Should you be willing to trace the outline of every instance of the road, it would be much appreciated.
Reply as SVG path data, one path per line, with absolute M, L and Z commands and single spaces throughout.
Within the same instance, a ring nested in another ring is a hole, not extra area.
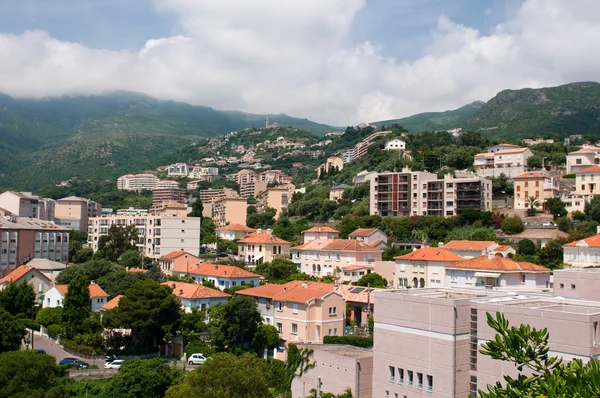
M 79 359 L 92 365 L 92 360 L 90 359 L 75 356 L 69 353 L 64 350 L 58 345 L 52 341 L 44 337 L 40 336 L 36 334 L 34 337 L 34 349 L 41 349 L 45 350 L 47 354 L 54 356 L 56 359 L 57 365 L 60 360 L 66 357 L 73 357 Z M 104 366 L 105 362 L 102 356 L 96 359 L 93 364 L 97 365 L 101 370 Z M 26 339 L 28 339 L 31 337 L 27 334 Z

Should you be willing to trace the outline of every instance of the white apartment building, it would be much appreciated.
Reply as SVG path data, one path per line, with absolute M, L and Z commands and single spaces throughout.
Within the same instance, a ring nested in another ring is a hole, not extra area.
M 393 150 L 404 151 L 406 148 L 406 142 L 400 139 L 392 139 L 394 140 L 387 141 L 384 148 L 385 151 Z
M 177 163 L 167 166 L 167 171 L 169 176 L 184 177 L 188 176 L 188 165 L 185 163 Z
M 146 256 L 157 260 L 169 253 L 176 251 L 183 251 L 191 253 L 199 253 L 200 247 L 200 217 L 192 217 L 158 215 L 136 216 L 117 216 L 108 217 L 96 217 L 90 218 L 88 228 L 88 244 L 94 251 L 98 250 L 98 241 L 101 236 L 107 235 L 111 225 L 124 226 L 133 225 L 137 226 L 138 238 L 137 247 Z
M 512 178 L 523 174 L 527 169 L 527 159 L 534 154 L 529 148 L 523 148 L 508 144 L 503 144 L 497 146 L 488 148 L 488 152 L 475 155 L 473 164 L 475 171 L 479 176 L 486 177 L 497 177 L 504 173 L 507 177 Z
M 122 176 L 117 179 L 117 188 L 120 190 L 138 191 L 147 190 L 151 190 L 155 188 L 158 181 L 158 177 L 152 174 L 129 174 Z
M 22 192 L 6 191 L 0 194 L 0 208 L 1 208 L 15 216 L 20 217 L 26 217 L 38 219 L 49 219 L 45 217 L 42 217 L 43 209 L 42 199 L 30 192 Z
M 211 181 L 219 175 L 219 169 L 215 167 L 203 167 L 199 165 L 194 165 L 187 175 L 190 178 L 196 179 L 200 181 Z
M 571 265 L 573 267 L 581 268 L 590 267 L 596 267 L 600 266 L 600 235 L 596 235 L 587 238 L 572 242 L 563 245 L 563 263 Z

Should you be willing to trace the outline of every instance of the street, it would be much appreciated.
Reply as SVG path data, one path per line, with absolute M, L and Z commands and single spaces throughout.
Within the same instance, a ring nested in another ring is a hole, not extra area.
M 56 359 L 57 365 L 59 361 L 66 357 L 71 357 L 76 358 L 91 365 L 95 364 L 98 368 L 103 369 L 105 362 L 103 356 L 101 356 L 94 361 L 90 359 L 75 356 L 69 353 L 64 350 L 54 342 L 44 337 L 40 336 L 36 334 L 34 337 L 34 349 L 36 350 L 40 349 L 45 350 L 47 354 L 54 356 Z M 26 337 L 26 339 L 30 339 L 29 333 Z

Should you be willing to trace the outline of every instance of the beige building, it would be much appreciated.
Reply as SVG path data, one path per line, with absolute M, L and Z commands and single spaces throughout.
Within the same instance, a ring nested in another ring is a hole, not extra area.
M 213 202 L 212 207 L 212 218 L 217 228 L 230 224 L 246 224 L 247 214 L 247 199 L 238 197 L 224 197 L 226 198 L 219 199 Z
M 150 214 L 160 214 L 163 210 L 165 206 L 173 206 L 174 204 L 185 205 L 186 197 L 185 190 L 179 187 L 177 183 L 173 184 L 169 184 L 165 186 L 158 186 L 152 190 L 153 196 L 152 204 L 150 210 Z
M 344 165 L 344 161 L 339 157 L 336 156 L 332 156 L 327 159 L 325 163 L 316 168 L 317 176 L 317 178 L 319 178 L 322 172 L 328 173 L 330 169 L 334 168 L 340 171 L 343 169 Z
M 367 154 L 369 148 L 374 142 L 377 138 L 382 137 L 393 132 L 391 131 L 378 131 L 365 138 L 364 140 L 356 144 L 354 149 L 353 156 L 353 160 L 360 158 Z
M 455 263 L 465 260 L 464 259 L 449 251 L 442 248 L 425 247 L 401 256 L 394 257 L 396 264 L 394 272 L 394 281 L 393 286 L 396 288 L 410 288 L 441 287 L 445 285 L 446 271 L 446 266 Z
M 152 174 L 137 174 L 135 175 L 129 174 L 122 176 L 117 179 L 117 189 L 122 190 L 138 191 L 146 190 L 150 190 L 154 189 L 156 185 L 159 180 L 158 177 Z
M 238 241 L 238 254 L 240 258 L 244 260 L 249 264 L 259 264 L 268 262 L 277 257 L 290 258 L 290 242 L 284 240 L 273 235 L 271 230 L 266 230 L 258 229 L 243 239 Z
M 388 236 L 377 228 L 358 228 L 358 229 L 349 234 L 348 238 L 352 240 L 357 240 L 369 245 L 376 247 L 379 247 L 380 243 L 387 243 L 388 239 Z
M 53 282 L 40 271 L 28 265 L 22 265 L 17 268 L 12 270 L 0 280 L 0 291 L 11 283 L 17 284 L 28 283 L 32 286 L 38 300 L 43 299 L 44 295 L 52 286 Z
M 259 193 L 265 191 L 268 185 L 266 181 L 249 181 L 251 182 L 246 182 L 240 185 L 240 196 L 244 198 L 257 197 Z
M 527 170 L 527 159 L 534 154 L 529 148 L 524 148 L 508 144 L 503 144 L 498 146 L 488 148 L 488 152 L 475 155 L 473 165 L 476 173 L 482 177 L 497 177 L 503 174 L 509 178 L 513 178 L 522 174 Z
M 591 146 L 583 147 L 577 151 L 571 152 L 567 155 L 566 159 L 567 163 L 567 174 L 571 174 L 576 173 L 586 168 L 600 164 L 600 148 Z
M 89 199 L 72 196 L 60 199 L 59 198 L 54 208 L 55 220 L 56 223 L 62 226 L 73 230 L 86 232 L 89 218 L 101 216 L 102 212 L 102 208 L 101 205 Z
M 583 198 L 585 202 L 589 202 L 596 195 L 600 195 L 600 166 L 595 165 L 589 167 L 583 168 L 575 172 L 576 176 L 575 183 L 575 190 L 574 194 Z
M 530 208 L 529 198 L 534 198 L 538 200 L 534 205 L 536 209 L 540 210 L 544 209 L 546 200 L 556 197 L 559 193 L 559 180 L 552 177 L 544 173 L 536 172 L 527 172 L 518 176 L 514 177 L 514 209 L 519 209 L 521 210 Z
M 250 234 L 255 232 L 255 230 L 243 224 L 235 223 L 216 228 L 216 233 L 217 237 L 225 240 L 236 241 L 242 239 L 246 237 Z
M 188 269 L 198 263 L 200 263 L 200 259 L 196 256 L 190 253 L 183 251 L 174 251 L 164 255 L 160 257 L 159 262 L 161 269 L 165 275 L 172 275 L 172 271 L 175 269 L 181 270 L 184 269 Z
M 270 188 L 260 193 L 257 197 L 257 203 L 256 208 L 259 213 L 265 212 L 267 208 L 272 208 L 276 210 L 275 218 L 279 217 L 280 213 L 285 210 L 291 201 L 292 196 L 294 192 L 294 188 L 284 187 L 273 187 L 275 188 Z
M 452 240 L 445 244 L 441 244 L 438 246 L 455 254 L 464 259 L 468 259 L 494 253 L 495 248 L 499 245 L 493 241 L 481 241 L 459 240 Z
M 10 215 L 13 215 L 19 217 L 23 217 L 47 220 L 54 220 L 51 218 L 43 217 L 43 200 L 30 192 L 22 192 L 6 191 L 0 194 L 0 208 L 1 208 Z
M 336 186 L 335 186 L 329 190 L 329 199 L 334 201 L 338 201 L 342 199 L 343 195 L 343 192 L 348 189 L 352 187 L 350 186 L 345 184 L 341 184 Z

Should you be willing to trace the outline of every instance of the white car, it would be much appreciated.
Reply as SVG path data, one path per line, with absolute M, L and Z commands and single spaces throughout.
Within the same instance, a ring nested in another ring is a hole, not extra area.
M 199 353 L 194 353 L 196 354 L 192 354 L 188 359 L 188 364 L 191 365 L 200 365 L 205 363 L 206 359 L 206 358 L 203 354 Z
M 122 360 L 114 360 L 114 361 L 106 363 L 104 366 L 105 369 L 118 369 L 120 368 L 124 361 Z

